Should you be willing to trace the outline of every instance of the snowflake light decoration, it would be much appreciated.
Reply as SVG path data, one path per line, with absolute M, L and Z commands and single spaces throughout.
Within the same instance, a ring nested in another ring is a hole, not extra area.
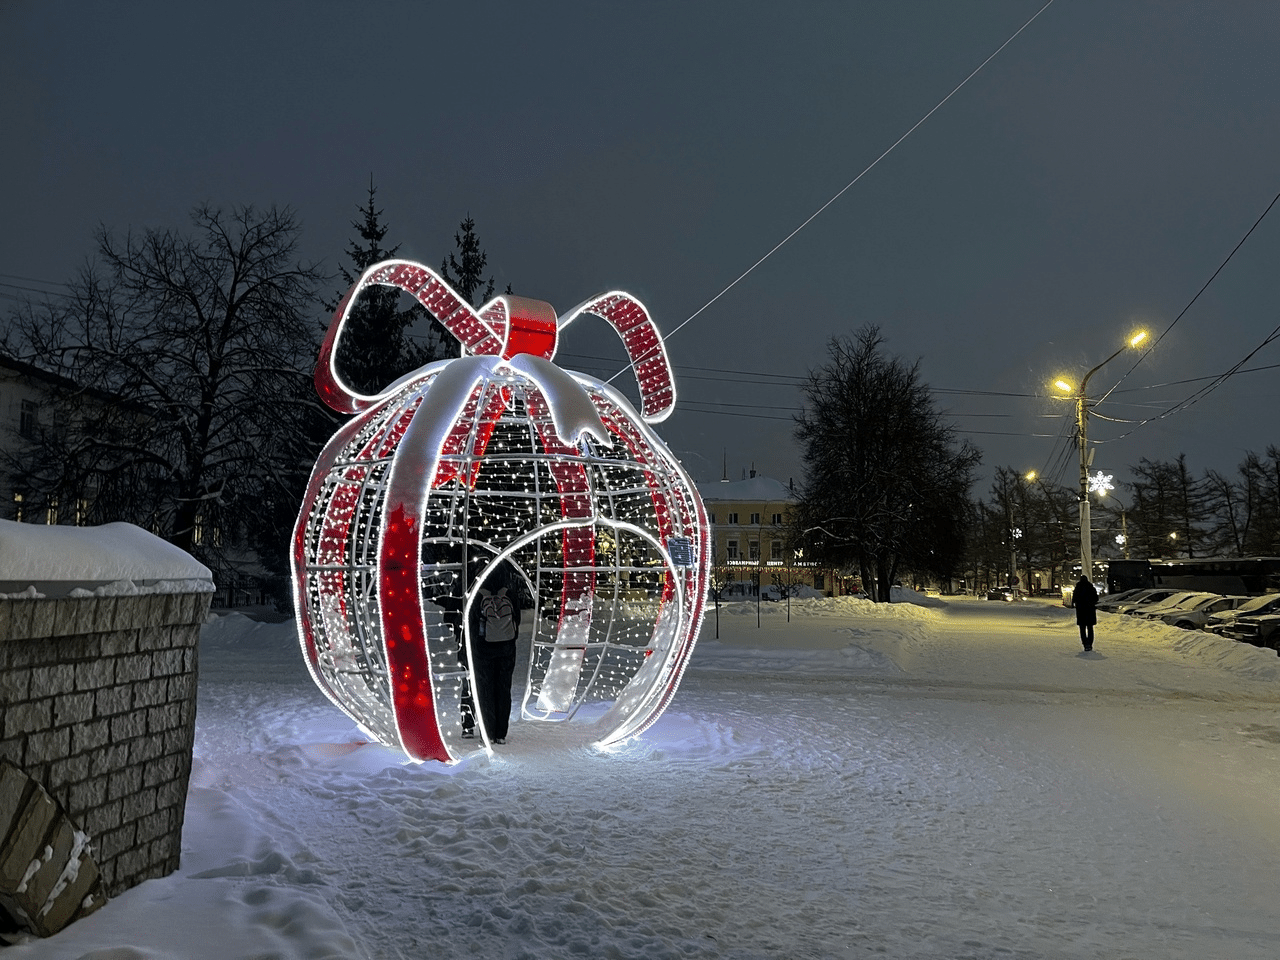
M 1113 475 L 1108 475 L 1100 471 L 1088 477 L 1088 488 L 1090 492 L 1103 496 L 1115 488 L 1112 483 Z
M 293 578 L 300 642 L 314 681 L 329 698 L 378 740 L 401 747 L 411 759 L 453 761 L 477 747 L 462 737 L 461 705 L 470 681 L 470 611 L 489 573 L 513 569 L 533 607 L 534 628 L 521 712 L 526 720 L 571 720 L 581 710 L 598 742 L 611 743 L 640 733 L 655 721 L 671 700 L 692 650 L 703 615 L 710 557 L 706 512 L 691 480 L 649 425 L 667 418 L 675 402 L 674 383 L 662 339 L 642 303 L 616 290 L 591 299 L 560 319 L 548 303 L 503 295 L 475 311 L 429 267 L 394 259 L 368 268 L 339 304 L 322 347 L 315 378 L 320 397 L 338 412 L 358 414 L 329 441 L 314 469 L 294 532 Z M 333 363 L 336 346 L 357 296 L 372 284 L 408 291 L 464 345 L 463 358 L 426 365 L 370 397 L 344 384 Z M 560 330 L 588 313 L 610 322 L 623 339 L 639 383 L 642 414 L 609 385 L 552 364 Z M 489 738 L 477 716 L 484 747 Z

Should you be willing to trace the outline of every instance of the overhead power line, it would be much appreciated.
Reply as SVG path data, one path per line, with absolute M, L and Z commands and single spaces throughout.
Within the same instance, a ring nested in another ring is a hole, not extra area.
M 47 295 L 51 295 L 57 292 L 29 286 L 16 284 L 0 280 L 0 288 L 4 288 L 4 292 L 12 290 Z
M 1114 386 L 1103 395 L 1098 402 L 1105 400 L 1144 360 L 1186 314 L 1224 269 L 1280 200 L 1279 191 L 1209 277 L 1166 328 L 1119 379 Z M 1166 417 L 1198 401 L 1239 371 L 1247 361 L 1280 334 L 1279 326 L 1256 347 L 1248 353 L 1229 370 L 1204 387 L 1175 404 L 1161 414 L 1138 423 L 1135 427 Z M 1127 436 L 1134 431 L 1130 431 L 1122 436 Z
M 833 196 L 804 220 L 779 242 L 684 321 L 667 334 L 668 338 L 676 334 L 761 265 L 832 205 L 883 159 L 909 137 L 1024 31 L 1052 4 L 1054 0 L 1047 0 L 1026 22 L 913 125 Z M 608 378 L 610 382 L 625 373 L 627 367 Z
M 68 284 L 61 282 L 51 281 L 19 275 L 15 275 L 4 273 L 0 273 L 0 277 L 12 280 L 20 280 L 26 283 L 32 283 L 52 287 L 65 288 Z
M 1238 242 L 1184 307 L 1147 349 L 1142 352 L 1132 366 L 1121 377 L 1112 390 L 1119 386 L 1129 375 L 1155 348 L 1191 308 L 1238 252 L 1280 199 L 1279 191 Z

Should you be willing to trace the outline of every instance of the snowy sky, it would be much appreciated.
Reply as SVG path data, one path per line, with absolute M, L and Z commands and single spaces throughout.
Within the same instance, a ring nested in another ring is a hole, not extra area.
M 438 265 L 464 215 L 474 216 L 498 286 L 568 309 L 595 292 L 620 286 L 642 298 L 666 331 L 695 314 L 894 143 L 1039 10 L 1045 0 L 888 3 L 759 3 L 257 3 L 109 5 L 11 0 L 0 6 L 0 179 L 6 186 L 0 265 L 0 301 L 67 279 L 90 248 L 94 226 L 180 226 L 196 202 L 293 205 L 304 224 L 305 253 L 336 270 L 371 173 L 400 254 Z M 794 383 L 823 358 L 827 338 L 875 322 L 894 352 L 916 359 L 958 428 L 985 451 L 984 473 L 1001 464 L 1073 481 L 1067 404 L 1044 396 L 1053 376 L 1082 372 L 1111 353 L 1137 322 L 1162 332 L 1179 316 L 1277 194 L 1280 21 L 1270 4 L 1056 0 L 988 65 L 808 227 L 670 339 L 682 397 L 663 434 L 700 481 L 751 466 L 783 480 L 802 473 L 789 419 L 800 401 Z M 1166 410 L 1259 346 L 1273 329 L 1280 211 L 1274 211 L 1099 413 L 1134 419 Z M 1137 459 L 1188 455 L 1194 469 L 1232 470 L 1245 452 L 1280 440 L 1251 426 L 1278 399 L 1274 370 L 1239 374 L 1186 411 L 1138 428 L 1092 420 L 1097 466 L 1122 478 Z M 560 346 L 563 366 L 611 375 L 623 367 L 620 341 L 582 326 Z M 1094 378 L 1092 394 L 1110 389 L 1131 366 L 1123 356 Z M 1280 363 L 1269 345 L 1247 367 Z

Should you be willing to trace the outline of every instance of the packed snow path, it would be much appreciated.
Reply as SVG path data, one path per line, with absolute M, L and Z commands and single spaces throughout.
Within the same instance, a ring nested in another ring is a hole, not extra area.
M 1071 611 L 1042 602 L 1006 604 L 961 600 L 932 608 L 825 600 L 782 604 L 722 606 L 717 643 L 713 613 L 672 710 L 641 740 L 606 754 L 573 742 L 568 730 L 518 723 L 499 752 L 454 767 L 405 765 L 384 747 L 356 744 L 360 734 L 309 684 L 290 629 L 224 617 L 205 632 L 194 777 L 181 873 L 141 886 L 56 938 L 11 949 L 13 959 L 151 960 L 163 957 L 454 957 L 999 958 L 1273 958 L 1278 937 L 1276 799 L 1280 794 L 1280 663 L 1274 654 L 1206 636 L 1103 615 L 1093 655 L 1081 653 Z

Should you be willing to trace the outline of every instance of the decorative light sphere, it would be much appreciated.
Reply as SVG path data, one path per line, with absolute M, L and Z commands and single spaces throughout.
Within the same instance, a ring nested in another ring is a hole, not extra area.
M 316 388 L 331 408 L 356 415 L 328 442 L 313 471 L 294 532 L 293 587 L 302 650 L 317 686 L 371 735 L 419 760 L 453 761 L 488 743 L 480 721 L 481 741 L 463 739 L 460 709 L 470 682 L 470 612 L 491 573 L 515 574 L 514 594 L 532 606 L 533 631 L 521 713 L 524 720 L 590 722 L 594 739 L 605 744 L 639 734 L 658 718 L 673 696 L 694 645 L 704 611 L 711 554 L 705 510 L 690 478 L 652 429 L 675 405 L 674 383 L 662 340 L 642 303 L 619 291 L 593 298 L 560 319 L 548 303 L 503 295 L 476 311 L 427 266 L 395 259 L 370 267 L 345 296 L 331 323 L 316 369 Z M 334 368 L 334 352 L 353 303 L 370 284 L 395 287 L 413 294 L 464 346 L 465 357 L 427 365 L 370 397 L 351 391 Z M 609 385 L 552 364 L 560 330 L 586 313 L 607 320 L 621 334 L 639 381 L 642 414 Z

